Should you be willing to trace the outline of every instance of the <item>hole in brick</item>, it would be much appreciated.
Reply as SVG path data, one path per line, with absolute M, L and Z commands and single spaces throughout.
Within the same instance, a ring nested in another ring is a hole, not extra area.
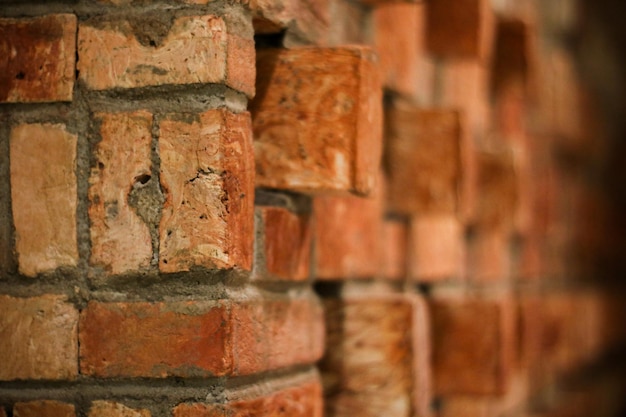
M 21 71 L 16 75 L 15 79 L 23 80 L 25 77 L 25 73 Z
M 255 44 L 255 48 L 279 48 L 283 46 L 283 41 L 285 36 L 285 32 L 283 31 L 278 33 L 260 34 L 255 35 L 254 38 Z
M 203 214 L 199 216 L 199 219 L 205 219 L 208 217 L 204 214 Z
M 150 40 L 149 43 L 150 46 L 152 47 L 156 47 L 156 42 L 154 40 Z
M 135 184 L 140 183 L 138 184 L 145 185 L 151 179 L 151 175 L 147 174 L 143 174 L 136 177 L 135 178 Z
M 102 170 L 106 167 L 105 166 L 102 162 L 98 162 L 98 167 L 101 171 Z

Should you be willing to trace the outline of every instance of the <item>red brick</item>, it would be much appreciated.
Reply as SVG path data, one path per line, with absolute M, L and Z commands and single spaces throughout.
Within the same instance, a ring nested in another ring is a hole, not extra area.
M 309 277 L 311 244 L 310 214 L 297 214 L 283 208 L 273 207 L 263 207 L 258 209 L 263 222 L 263 248 L 266 270 L 269 276 L 263 276 L 264 279 L 274 277 L 283 280 L 303 281 Z
M 390 295 L 378 295 L 324 300 L 327 331 L 326 355 L 319 365 L 324 382 L 326 414 L 334 416 L 410 416 L 413 404 L 413 348 L 412 343 L 413 305 L 407 297 Z
M 467 254 L 467 275 L 468 279 L 474 282 L 501 282 L 509 279 L 512 271 L 511 246 L 510 237 L 509 233 L 496 229 L 494 230 L 478 230 L 471 239 L 468 245 Z
M 382 118 L 381 114 L 382 100 L 375 55 L 369 48 L 356 47 L 322 48 L 268 49 L 257 53 L 258 88 L 259 92 L 250 105 L 254 127 L 257 186 L 311 193 L 337 191 L 367 194 L 373 189 L 378 172 L 381 148 Z
M 515 344 L 513 330 L 513 305 L 510 299 L 504 298 L 497 300 L 479 300 L 437 299 L 432 302 L 433 334 L 433 369 L 436 394 L 441 395 L 498 395 L 504 393 L 508 388 L 514 357 Z
M 388 200 L 391 210 L 401 213 L 426 215 L 433 214 L 454 214 L 458 208 L 457 197 L 460 180 L 460 151 L 461 129 L 458 112 L 442 110 L 423 110 L 418 108 L 405 106 L 394 108 L 387 113 L 387 157 L 386 164 L 389 174 Z
M 313 417 L 322 417 L 323 409 L 320 383 L 316 381 L 311 381 L 287 388 L 282 389 L 260 397 L 240 399 L 221 405 L 198 403 L 186 403 L 180 404 L 173 409 L 173 417 L 262 417 L 266 416 Z
M 62 402 L 49 400 L 40 400 L 42 401 L 19 402 L 14 405 L 13 410 L 13 417 L 39 417 L 43 416 L 48 417 L 75 417 L 76 414 L 74 405 Z
M 334 279 L 371 278 L 376 277 L 381 273 L 382 263 L 382 256 L 380 239 L 382 232 L 382 198 L 378 195 L 369 198 L 349 197 L 315 197 L 314 202 L 314 228 L 315 278 L 320 279 Z
M 81 361 L 81 374 L 99 377 L 142 377 L 161 378 L 169 376 L 193 377 L 206 376 L 243 375 L 291 366 L 313 363 L 322 355 L 323 333 L 321 309 L 311 298 L 284 300 L 252 300 L 244 302 L 210 301 L 111 303 L 90 302 L 81 315 L 80 327 Z
M 492 229 L 499 228 L 510 230 L 514 225 L 519 197 L 518 192 L 518 181 L 512 152 L 506 150 L 481 151 L 477 154 L 478 162 L 478 182 L 477 186 L 479 195 L 477 207 L 476 222 L 481 227 Z
M 3 363 L 0 367 L 0 381 L 35 379 L 61 380 L 74 379 L 77 375 L 77 358 L 78 354 L 77 333 L 78 313 L 74 307 L 65 301 L 65 296 L 45 295 L 40 297 L 26 298 L 15 298 L 8 296 L 0 296 L 0 350 L 3 354 Z
M 409 234 L 409 276 L 414 280 L 422 282 L 428 282 L 451 279 L 459 279 L 464 277 L 465 247 L 464 233 L 462 226 L 455 216 L 449 215 L 442 215 L 438 216 L 419 216 L 412 219 Z
M 150 231 L 146 223 L 129 203 L 129 197 L 133 191 L 144 187 L 151 178 L 151 141 L 152 115 L 144 110 L 131 113 L 99 113 L 94 116 L 100 124 L 101 141 L 95 146 L 95 165 L 91 170 L 89 194 L 89 206 L 91 249 L 90 263 L 105 268 L 109 273 L 116 274 L 148 268 L 152 257 L 152 247 Z
M 251 269 L 254 221 L 254 181 L 252 141 L 249 117 L 247 113 L 233 114 L 225 110 L 210 110 L 201 114 L 168 114 L 160 123 L 159 151 L 161 159 L 161 183 L 165 196 L 165 201 L 159 228 L 160 242 L 159 269 L 163 272 L 186 271 L 195 266 L 210 268 L 234 268 Z
M 427 44 L 430 52 L 437 56 L 447 58 L 475 58 L 486 59 L 490 56 L 494 27 L 494 19 L 490 0 L 429 0 L 427 10 Z
M 175 18 L 172 25 L 164 39 L 160 40 L 152 38 L 149 33 L 143 34 L 127 20 L 103 21 L 100 17 L 80 23 L 78 38 L 78 49 L 79 57 L 78 66 L 80 80 L 90 89 L 101 90 L 116 88 L 134 88 L 167 84 L 167 85 L 209 83 L 221 83 L 245 93 L 250 97 L 254 95 L 254 40 L 234 35 L 221 17 L 208 15 L 204 16 L 187 16 Z M 145 45 L 140 42 L 140 38 L 149 38 L 155 45 Z
M 93 401 L 87 417 L 150 417 L 151 415 L 150 411 L 145 409 L 134 409 L 126 406 L 120 403 L 109 401 Z
M 527 22 L 517 19 L 500 19 L 496 26 L 496 33 L 492 77 L 493 90 L 498 93 L 507 88 L 512 84 L 524 84 L 527 79 L 530 63 L 530 29 Z
M 393 220 L 384 220 L 382 227 L 382 275 L 384 278 L 398 280 L 405 278 L 407 273 L 407 259 L 408 227 L 404 222 Z
M 54 14 L 42 17 L 13 19 L 5 18 L 0 20 L 0 39 L 4 39 L 0 46 L 0 56 L 6 57 L 0 63 L 0 102 L 37 102 L 72 101 L 75 74 L 76 38 L 76 16 L 69 14 Z
M 76 222 L 77 190 L 77 182 L 75 174 L 77 136 L 66 131 L 66 126 L 59 124 L 23 124 L 14 127 L 11 132 L 10 143 L 10 161 L 11 191 L 16 240 L 16 249 L 20 273 L 31 276 L 63 266 L 75 266 L 78 261 Z

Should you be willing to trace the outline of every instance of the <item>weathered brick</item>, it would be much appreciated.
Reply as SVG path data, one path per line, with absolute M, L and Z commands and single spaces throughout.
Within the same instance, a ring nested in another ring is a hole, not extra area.
M 113 275 L 149 267 L 152 256 L 152 247 L 150 231 L 146 222 L 139 214 L 138 208 L 131 205 L 132 197 L 139 195 L 141 189 L 149 186 L 148 182 L 157 180 L 151 178 L 152 115 L 144 110 L 131 113 L 98 113 L 94 117 L 100 124 L 101 141 L 96 145 L 94 153 L 96 162 L 91 171 L 89 193 L 89 208 L 91 247 L 90 264 L 106 268 Z M 153 207 L 153 218 L 157 212 L 157 208 Z
M 0 20 L 0 54 L 4 58 L 0 64 L 0 102 L 39 102 L 72 101 L 75 72 L 76 40 L 76 16 L 69 14 L 54 14 L 40 17 L 15 19 L 4 18 Z
M 275 416 L 306 417 L 322 417 L 323 411 L 321 388 L 319 381 L 310 381 L 294 386 L 282 389 L 260 397 L 240 399 L 222 405 L 199 403 L 186 403 L 180 404 L 173 409 L 173 417 L 261 417 L 270 415 Z
M 310 298 L 271 301 L 267 300 L 252 300 L 244 302 L 212 301 L 110 303 L 90 302 L 81 315 L 80 326 L 81 362 L 81 374 L 100 377 L 142 377 L 161 378 L 169 376 L 193 377 L 202 376 L 244 375 L 288 366 L 314 363 L 321 355 L 323 347 L 323 326 L 321 308 Z
M 13 408 L 13 417 L 39 417 L 43 416 L 48 417 L 75 417 L 76 414 L 74 405 L 62 402 L 49 400 L 39 400 L 41 401 L 20 402 L 16 403 Z
M 513 364 L 515 343 L 514 336 L 514 307 L 511 299 L 504 297 L 497 300 L 435 299 L 431 305 L 433 340 L 433 372 L 436 393 L 440 395 L 498 395 L 504 393 L 508 387 Z
M 381 90 L 375 63 L 375 54 L 367 47 L 319 48 L 305 47 L 293 49 L 266 49 L 257 53 L 258 93 L 250 106 L 254 127 L 257 186 L 311 193 L 338 191 L 366 194 L 373 189 L 378 171 L 382 141 Z
M 424 215 L 435 214 L 455 214 L 458 206 L 457 198 L 460 180 L 460 152 L 461 128 L 458 111 L 426 110 L 405 106 L 396 106 L 387 113 L 387 133 L 386 166 L 389 176 L 388 197 L 390 209 L 399 213 Z
M 3 354 L 3 362 L 0 368 L 0 380 L 11 380 L 40 379 L 61 380 L 74 379 L 77 375 L 77 358 L 78 354 L 77 333 L 78 313 L 74 307 L 65 301 L 65 296 L 45 295 L 40 297 L 26 298 L 15 298 L 8 296 L 0 296 L 0 350 Z
M 310 214 L 297 214 L 283 208 L 275 207 L 263 207 L 258 209 L 263 223 L 263 235 L 262 240 L 266 271 L 269 276 L 262 276 L 263 279 L 274 277 L 283 280 L 291 280 L 300 281 L 305 280 L 309 277 L 311 244 Z
M 404 222 L 395 220 L 385 220 L 382 225 L 382 242 L 381 246 L 382 256 L 382 277 L 389 279 L 401 279 L 405 278 L 407 271 L 407 259 L 408 227 Z
M 159 270 L 163 272 L 185 271 L 195 266 L 210 268 L 234 268 L 251 269 L 254 221 L 254 168 L 250 122 L 248 113 L 233 114 L 225 110 L 210 110 L 201 114 L 168 114 L 160 123 L 159 153 L 161 159 L 160 178 L 165 198 L 159 229 L 160 239 Z
M 464 277 L 465 247 L 463 227 L 455 216 L 447 215 L 440 216 L 419 216 L 412 219 L 409 237 L 409 247 L 408 251 L 409 257 L 409 275 L 411 279 L 422 282 L 428 282 L 451 279 L 459 279 Z
M 175 18 L 166 35 L 161 40 L 149 32 L 145 33 L 130 20 L 104 21 L 99 17 L 80 23 L 78 38 L 78 63 L 79 77 L 89 89 L 100 90 L 119 88 L 134 88 L 167 84 L 221 83 L 245 93 L 250 97 L 254 95 L 254 41 L 250 38 L 244 38 L 232 33 L 221 17 L 208 15 L 204 16 L 187 16 Z
M 490 0 L 432 0 L 428 2 L 427 13 L 427 44 L 430 52 L 437 56 L 451 58 L 478 58 L 485 59 L 490 56 L 494 29 L 494 19 Z
M 150 417 L 151 415 L 150 411 L 145 409 L 134 409 L 117 402 L 97 400 L 98 401 L 93 401 L 89 410 L 87 417 Z
M 12 203 L 19 271 L 24 275 L 31 276 L 63 266 L 76 266 L 78 258 L 76 226 L 77 182 L 75 174 L 77 136 L 66 131 L 64 124 L 23 124 L 14 127 L 11 132 L 10 143 L 10 166 Z
M 252 0 L 249 5 L 253 13 L 253 25 L 256 34 L 278 33 L 286 30 L 295 34 L 299 37 L 311 41 L 315 44 L 327 44 L 326 40 L 330 18 L 329 0 L 306 0 L 302 1 L 286 0 Z

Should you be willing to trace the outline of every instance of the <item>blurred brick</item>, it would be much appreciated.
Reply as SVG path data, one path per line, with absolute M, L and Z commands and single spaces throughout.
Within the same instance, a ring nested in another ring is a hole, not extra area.
M 391 210 L 402 213 L 423 215 L 436 214 L 454 214 L 457 209 L 457 197 L 460 179 L 460 151 L 461 129 L 458 112 L 443 110 L 425 110 L 405 106 L 392 108 L 387 115 L 387 146 L 386 167 L 389 173 L 388 199 Z
M 479 227 L 491 229 L 498 228 L 509 230 L 514 226 L 519 198 L 518 191 L 518 183 L 513 155 L 510 151 L 506 150 L 480 151 L 477 156 L 478 160 L 478 190 L 479 196 L 477 204 L 477 212 L 476 221 Z
M 77 183 L 75 172 L 76 166 L 76 150 L 77 136 L 68 132 L 65 126 L 60 124 L 22 124 L 12 128 L 10 140 L 10 161 L 11 191 L 17 255 L 20 273 L 30 276 L 64 266 L 75 266 L 78 261 L 77 234 L 76 229 Z
M 3 41 L 0 45 L 0 56 L 4 57 L 0 64 L 0 102 L 39 102 L 72 101 L 75 74 L 76 40 L 76 31 L 77 23 L 76 16 L 69 14 L 53 14 L 48 16 L 14 19 L 4 18 L 0 20 L 0 37 Z
M 406 278 L 407 268 L 408 227 L 404 222 L 392 220 L 385 220 L 382 225 L 382 277 L 389 279 L 400 280 Z
M 273 207 L 263 207 L 259 209 L 263 223 L 263 248 L 267 273 L 280 279 L 299 281 L 305 280 L 309 277 L 311 244 L 311 233 L 310 216 L 306 214 L 297 214 L 283 208 Z
M 109 401 L 93 401 L 86 417 L 150 417 L 151 415 L 150 411 L 143 409 L 134 409 L 126 406 L 120 403 Z
M 95 165 L 91 168 L 89 195 L 89 206 L 91 249 L 90 264 L 104 267 L 111 274 L 116 274 L 143 269 L 148 267 L 152 258 L 152 246 L 150 232 L 147 222 L 139 215 L 137 208 L 131 206 L 129 196 L 146 187 L 151 178 L 152 115 L 144 110 L 131 113 L 99 113 L 94 116 L 100 124 L 101 141 L 95 145 Z M 153 207 L 155 215 L 159 208 Z
M 13 417 L 75 417 L 76 414 L 74 405 L 62 402 L 49 400 L 43 400 L 41 401 L 19 402 L 14 405 L 13 410 Z M 0 413 L 1 416 L 4 413 Z
M 254 43 L 252 39 L 247 39 L 231 33 L 222 17 L 208 15 L 204 16 L 186 16 L 175 18 L 170 28 L 163 34 L 153 33 L 130 20 L 104 21 L 99 17 L 80 23 L 78 38 L 78 51 L 80 59 L 78 63 L 79 77 L 88 88 L 96 90 L 119 88 L 133 88 L 160 85 L 223 83 L 250 96 L 254 96 Z M 163 22 L 153 21 L 153 26 L 164 28 Z M 150 24 L 151 17 L 145 16 L 142 23 Z
M 77 337 L 78 312 L 73 306 L 65 301 L 65 297 L 50 294 L 38 297 L 26 298 L 15 298 L 8 296 L 0 296 L 0 350 L 3 354 L 3 363 L 0 367 L 0 380 L 4 381 L 33 379 L 40 380 L 62 380 L 75 379 L 78 373 L 77 366 L 78 347 Z
M 412 336 L 412 348 L 413 366 L 412 375 L 413 390 L 412 394 L 413 398 L 413 415 L 420 417 L 428 417 L 433 415 L 432 407 L 433 397 L 432 351 L 432 337 L 431 320 L 428 302 L 423 296 L 416 294 L 407 294 L 406 296 L 412 305 L 412 324 L 409 329 Z
M 512 251 L 509 233 L 498 229 L 492 230 L 482 230 L 478 229 L 473 235 L 468 245 L 466 260 L 467 260 L 467 276 L 470 281 L 487 283 L 502 282 L 507 280 L 511 277 L 512 267 L 511 251 Z
M 326 0 L 306 0 L 302 1 L 288 0 L 251 0 L 250 7 L 253 12 L 253 23 L 255 34 L 279 33 L 285 30 L 296 33 L 300 37 L 318 44 L 327 44 L 328 29 L 330 18 L 330 2 Z
M 530 52 L 530 29 L 528 23 L 519 19 L 507 18 L 509 19 L 499 19 L 496 26 L 495 49 L 494 54 L 492 76 L 492 87 L 496 94 L 507 88 L 512 84 L 525 83 L 527 79 L 531 61 Z
M 218 108 L 201 114 L 168 114 L 160 123 L 159 153 L 161 158 L 160 179 L 165 196 L 165 201 L 159 227 L 160 241 L 159 268 L 162 273 L 186 271 L 195 266 L 210 268 L 234 268 L 251 269 L 254 232 L 254 181 L 252 141 L 249 117 L 248 113 L 234 114 Z
M 254 127 L 257 186 L 311 193 L 337 191 L 367 194 L 373 189 L 380 164 L 382 121 L 382 92 L 377 71 L 375 55 L 368 47 L 321 48 L 307 47 L 291 49 L 263 49 L 257 53 L 258 93 L 250 106 Z
M 494 417 L 488 400 L 478 397 L 466 396 L 468 397 L 446 397 L 442 402 L 440 411 L 438 415 L 440 417 Z
M 465 248 L 464 232 L 462 226 L 455 216 L 441 215 L 443 216 L 419 216 L 412 219 L 409 238 L 409 275 L 412 280 L 423 282 L 428 282 L 452 279 L 460 279 L 464 277 Z

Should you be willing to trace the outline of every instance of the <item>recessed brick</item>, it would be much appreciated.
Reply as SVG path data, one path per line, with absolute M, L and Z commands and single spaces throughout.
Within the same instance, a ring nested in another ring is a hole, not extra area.
M 169 85 L 207 83 L 225 84 L 250 96 L 254 96 L 254 43 L 252 38 L 244 38 L 230 32 L 225 21 L 220 17 L 209 15 L 205 16 L 187 16 L 175 18 L 165 37 L 159 40 L 147 34 L 143 36 L 139 30 L 135 32 L 130 20 L 104 21 L 100 18 L 86 21 L 80 24 L 78 38 L 79 59 L 78 63 L 79 77 L 89 89 L 100 90 L 119 88 L 125 89 L 168 84 Z M 146 45 L 144 38 L 151 40 Z
M 251 269 L 254 232 L 254 167 L 249 113 L 233 114 L 226 110 L 210 110 L 201 114 L 170 114 L 160 121 L 159 153 L 161 159 L 160 178 L 165 198 L 159 229 L 160 239 L 159 268 L 163 273 L 186 271 L 195 266 L 210 268 L 234 268 Z
M 4 39 L 0 46 L 0 56 L 6 57 L 0 63 L 0 102 L 38 102 L 71 101 L 75 77 L 76 33 L 77 22 L 76 16 L 69 14 L 54 14 L 46 16 L 33 18 L 10 19 L 6 18 L 0 19 L 0 39 Z
M 435 214 L 455 214 L 458 206 L 457 196 L 459 192 L 461 172 L 460 162 L 461 128 L 458 111 L 449 110 L 427 110 L 406 106 L 396 106 L 387 113 L 387 146 L 386 166 L 389 176 L 388 197 L 390 209 L 399 213 L 424 215 Z
M 275 207 L 263 207 L 258 209 L 263 223 L 263 250 L 267 275 L 261 278 L 266 279 L 274 277 L 278 279 L 300 281 L 305 280 L 309 277 L 311 244 L 310 214 L 297 214 L 283 208 Z
M 100 124 L 101 141 L 95 147 L 95 165 L 91 169 L 89 193 L 89 205 L 91 249 L 90 263 L 104 268 L 113 275 L 148 268 L 152 257 L 152 246 L 150 232 L 147 222 L 139 215 L 138 210 L 130 205 L 131 196 L 139 193 L 157 180 L 151 178 L 152 115 L 144 110 L 131 113 L 99 113 L 94 116 Z M 158 208 L 153 206 L 154 215 L 158 212 Z M 154 204 L 153 200 L 143 204 Z
M 62 402 L 49 400 L 40 400 L 42 401 L 19 402 L 14 405 L 13 410 L 13 417 L 39 417 L 43 416 L 48 417 L 75 417 L 76 414 L 74 405 Z
M 173 409 L 173 417 L 258 417 L 270 415 L 275 416 L 306 417 L 323 417 L 323 408 L 320 382 L 312 381 L 282 389 L 260 397 L 248 398 L 231 401 L 223 405 L 199 403 L 186 403 L 180 404 Z
M 150 411 L 145 409 L 134 409 L 126 406 L 120 403 L 109 401 L 94 401 L 91 406 L 87 415 L 87 417 L 150 417 L 151 415 Z
M 257 53 L 257 88 L 259 92 L 250 105 L 255 139 L 256 177 L 257 186 L 311 193 L 336 191 L 366 194 L 373 189 L 378 172 L 381 148 L 382 116 L 381 118 L 382 92 L 376 68 L 376 55 L 367 47 L 320 48 L 305 47 L 292 49 L 263 49 Z
M 75 266 L 78 261 L 76 222 L 77 190 L 77 182 L 75 173 L 77 136 L 66 131 L 66 126 L 59 124 L 23 124 L 14 127 L 11 132 L 10 141 L 10 167 L 13 214 L 19 271 L 24 275 L 31 276 L 63 266 Z
M 65 301 L 65 296 L 45 295 L 40 297 L 26 298 L 16 298 L 8 296 L 0 296 L 0 349 L 3 353 L 3 364 L 0 368 L 0 381 L 29 379 L 44 380 L 64 380 L 76 378 L 78 372 L 77 367 L 78 348 L 77 343 L 77 334 L 78 312 L 73 306 Z

